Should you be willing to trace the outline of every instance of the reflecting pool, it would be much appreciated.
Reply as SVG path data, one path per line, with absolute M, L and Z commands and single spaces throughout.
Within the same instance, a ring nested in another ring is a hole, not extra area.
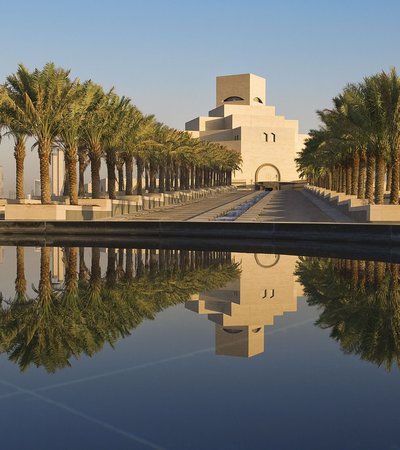
M 282 449 L 400 449 L 398 404 L 400 400 L 400 306 L 399 265 L 388 258 L 355 260 L 333 257 L 300 256 L 281 253 L 243 253 L 202 249 L 132 248 L 123 245 L 119 248 L 30 246 L 26 244 L 0 246 L 0 424 L 3 449 L 244 449 L 257 448 Z

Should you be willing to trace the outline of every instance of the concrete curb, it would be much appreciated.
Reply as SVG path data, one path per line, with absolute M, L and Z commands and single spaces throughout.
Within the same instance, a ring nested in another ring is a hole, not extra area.
M 175 222 L 171 221 L 165 222 L 160 221 L 154 222 L 139 221 L 131 222 L 101 221 L 75 221 L 71 222 L 63 221 L 42 222 L 38 221 L 6 221 L 0 222 L 0 235 L 3 239 L 7 236 L 43 236 L 74 237 L 78 236 L 114 238 L 171 238 L 214 239 L 223 240 L 228 239 L 245 240 L 249 239 L 320 242 L 337 242 L 396 245 L 400 243 L 400 225 L 382 224 L 317 223 L 253 222 Z

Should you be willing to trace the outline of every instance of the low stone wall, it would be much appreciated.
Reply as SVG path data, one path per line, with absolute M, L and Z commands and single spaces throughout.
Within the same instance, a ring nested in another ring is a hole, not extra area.
M 121 216 L 134 213 L 138 211 L 186 203 L 196 201 L 208 197 L 213 197 L 221 193 L 228 192 L 237 189 L 231 186 L 224 187 L 206 188 L 203 189 L 162 193 L 127 196 L 120 196 L 115 200 L 105 199 L 107 198 L 96 199 L 86 198 L 80 199 L 77 206 L 56 202 L 50 205 L 41 205 L 40 201 L 34 200 L 8 201 L 4 207 L 4 220 L 12 220 L 65 221 L 99 220 L 117 216 Z
M 400 205 L 370 205 L 367 200 L 362 200 L 353 195 L 349 195 L 326 189 L 313 186 L 306 186 L 307 190 L 318 197 L 328 202 L 358 222 L 379 223 L 400 223 Z
M 186 238 L 193 246 L 196 241 L 201 243 L 207 240 L 218 242 L 230 239 L 246 248 L 246 242 L 257 240 L 264 245 L 268 241 L 277 247 L 279 242 L 305 242 L 308 246 L 339 242 L 353 245 L 358 244 L 379 246 L 384 245 L 394 245 L 396 249 L 400 247 L 400 225 L 380 224 L 309 223 L 259 222 L 240 223 L 232 222 L 202 222 L 120 221 L 105 221 L 0 221 L 0 235 L 2 239 L 13 239 L 44 236 L 51 240 L 63 239 L 69 236 L 76 240 L 80 239 L 84 242 L 91 239 L 97 239 L 104 242 L 108 239 L 119 241 L 126 239 L 135 239 L 143 242 L 147 239 L 154 243 L 158 239 Z

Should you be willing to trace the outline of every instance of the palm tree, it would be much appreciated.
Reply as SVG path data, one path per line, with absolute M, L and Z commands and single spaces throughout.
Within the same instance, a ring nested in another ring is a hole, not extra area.
M 14 116 L 15 112 L 10 106 L 8 99 L 8 96 L 4 87 L 0 87 L 0 129 L 3 128 L 6 130 L 5 135 L 11 137 L 14 141 L 14 156 L 16 163 L 16 199 L 21 200 L 25 198 L 24 187 L 24 162 L 26 154 L 26 141 L 28 136 L 20 126 Z
M 390 179 L 388 176 L 388 183 L 390 191 L 390 204 L 399 204 L 400 163 L 400 79 L 393 67 L 389 73 L 382 72 L 378 75 L 377 80 L 380 96 L 381 106 L 382 112 L 385 116 L 385 124 L 388 130 L 388 136 L 390 152 L 390 161 L 388 173 L 390 174 Z
M 102 88 L 90 81 L 84 83 L 88 104 L 86 111 L 82 133 L 82 140 L 86 147 L 91 166 L 92 198 L 100 198 L 100 175 L 101 159 L 104 151 L 103 147 L 109 121 L 109 109 L 107 108 L 109 100 L 109 96 L 112 95 L 112 90 L 105 94 Z
M 85 115 L 90 97 L 86 93 L 87 91 L 80 85 L 76 85 L 76 98 L 68 106 L 65 112 L 64 117 L 59 134 L 58 144 L 64 151 L 66 166 L 67 177 L 69 189 L 70 205 L 78 205 L 78 186 L 77 173 L 78 151 L 80 141 L 82 133 L 82 129 L 85 119 Z
M 108 121 L 105 131 L 104 140 L 104 145 L 108 178 L 108 190 L 110 199 L 115 199 L 115 171 L 117 159 L 117 151 L 122 148 L 124 134 L 126 133 L 126 124 L 130 116 L 130 100 L 124 96 L 120 98 L 114 94 L 110 94 L 108 105 L 105 107 L 109 110 Z
M 319 305 L 321 312 L 316 324 L 322 328 L 331 328 L 331 337 L 339 342 L 344 353 L 353 353 L 359 355 L 362 359 L 370 361 L 378 365 L 384 365 L 388 371 L 395 362 L 400 368 L 400 301 L 399 268 L 397 264 L 387 264 L 380 262 L 368 262 L 375 273 L 373 277 L 367 275 L 360 277 L 359 267 L 362 267 L 362 273 L 369 269 L 364 264 L 358 265 L 341 260 L 313 258 L 302 258 L 297 268 L 296 272 L 307 296 L 309 305 Z
M 34 145 L 38 150 L 40 165 L 41 193 L 41 200 L 43 204 L 51 204 L 49 170 L 49 160 L 52 147 L 55 143 L 60 131 L 67 108 L 75 99 L 77 82 L 69 79 L 69 71 L 57 67 L 52 63 L 47 63 L 42 70 L 35 69 L 32 73 L 21 64 L 16 73 L 8 77 L 5 86 L 7 108 L 15 126 L 22 132 L 33 137 L 36 141 Z

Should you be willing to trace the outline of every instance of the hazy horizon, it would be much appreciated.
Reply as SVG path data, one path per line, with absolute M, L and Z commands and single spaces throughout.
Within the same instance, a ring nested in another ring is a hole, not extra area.
M 171 126 L 183 129 L 185 122 L 199 115 L 206 115 L 215 105 L 215 76 L 250 72 L 267 79 L 267 104 L 276 106 L 277 113 L 291 119 L 299 119 L 300 131 L 305 133 L 319 125 L 315 110 L 330 107 L 332 98 L 348 83 L 361 81 L 365 76 L 400 65 L 400 56 L 396 42 L 400 42 L 400 30 L 397 24 L 400 4 L 392 0 L 379 2 L 354 0 L 333 3 L 313 0 L 303 3 L 293 1 L 271 2 L 251 0 L 245 3 L 237 1 L 170 1 L 134 2 L 122 0 L 116 2 L 87 0 L 83 3 L 73 0 L 67 3 L 40 0 L 35 2 L 17 1 L 12 3 L 1 1 L 3 21 L 0 35 L 4 44 L 0 74 L 0 82 L 4 82 L 7 75 L 16 71 L 18 63 L 23 63 L 30 69 L 39 68 L 49 61 L 71 70 L 71 76 L 82 80 L 91 79 L 107 88 L 115 86 L 117 93 L 128 96 L 145 113 L 155 114 L 157 119 Z M 11 141 L 4 137 L 0 146 L 0 163 L 3 167 L 5 195 L 15 190 L 15 168 Z M 30 192 L 34 178 L 38 178 L 38 156 L 27 149 L 25 191 Z

